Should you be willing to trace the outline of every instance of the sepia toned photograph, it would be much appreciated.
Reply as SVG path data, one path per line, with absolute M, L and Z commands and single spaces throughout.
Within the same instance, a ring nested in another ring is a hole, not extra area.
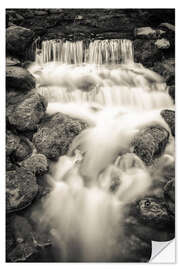
M 5 31 L 6 55 L 6 220 L 6 263 L 29 262 L 86 263 L 90 262 L 107 263 L 150 263 L 152 256 L 152 242 L 165 242 L 175 239 L 175 9 L 162 9 L 96 8 L 9 8 L 5 10 L 6 27 Z

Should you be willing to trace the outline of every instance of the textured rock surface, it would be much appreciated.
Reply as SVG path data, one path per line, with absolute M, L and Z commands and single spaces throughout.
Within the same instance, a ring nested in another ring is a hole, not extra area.
M 51 241 L 48 234 L 43 233 L 40 231 L 36 232 L 27 218 L 23 216 L 17 215 L 15 215 L 7 219 L 8 220 L 7 233 L 8 231 L 7 237 L 9 245 L 10 246 L 8 250 L 9 250 L 7 257 L 7 261 L 12 262 L 16 262 L 37 261 L 39 256 L 40 257 L 43 253 L 45 248 L 50 247 L 51 245 Z M 12 238 L 13 240 L 13 245 L 12 242 Z
M 9 130 L 7 130 L 6 133 L 6 154 L 9 155 L 13 153 L 18 147 L 20 142 L 20 138 L 16 135 L 14 134 Z
M 11 66 L 7 66 L 6 69 L 6 87 L 7 89 L 11 89 L 19 91 L 27 91 L 32 89 L 35 88 L 35 79 L 27 70 L 22 68 L 23 67 Z
M 9 23 L 13 23 L 33 30 L 36 34 L 40 35 L 43 39 L 58 38 L 63 37 L 71 39 L 88 38 L 96 37 L 96 35 L 103 33 L 105 38 L 107 32 L 119 33 L 127 37 L 132 38 L 134 29 L 140 27 L 149 26 L 156 29 L 160 23 L 165 22 L 172 24 L 174 24 L 174 10 L 172 9 L 123 9 L 37 9 L 8 9 L 7 12 Z M 21 15 L 21 20 L 17 18 L 16 14 Z
M 38 191 L 38 186 L 36 183 L 36 179 L 33 173 L 30 171 L 24 168 L 16 168 L 16 170 L 12 171 L 8 171 L 6 175 L 6 207 L 7 213 L 9 213 L 20 210 L 28 206 L 32 201 L 35 197 Z
M 45 156 L 42 154 L 33 154 L 33 155 L 22 162 L 21 165 L 22 166 L 33 172 L 36 175 L 42 175 L 48 172 L 48 164 L 46 156 Z
M 79 120 L 75 120 L 63 114 L 59 113 L 56 114 L 43 120 L 39 127 L 38 131 L 34 134 L 33 138 L 33 142 L 38 152 L 44 154 L 47 158 L 52 159 L 56 159 L 60 156 L 66 154 L 68 150 L 68 148 L 74 137 L 78 135 L 86 125 L 82 122 Z
M 14 157 L 16 161 L 21 161 L 25 159 L 29 156 L 30 156 L 33 150 L 33 146 L 31 142 L 25 137 L 22 137 L 21 135 L 19 144 L 16 150 L 13 155 L 13 157 Z
M 169 135 L 168 131 L 161 127 L 151 127 L 153 128 L 148 128 L 140 132 L 134 139 L 132 143 L 132 145 L 134 148 L 134 153 L 138 155 L 145 163 L 147 165 L 153 164 L 152 163 L 154 158 L 155 158 L 162 154 L 168 141 Z
M 162 110 L 161 112 L 161 116 L 162 116 L 169 126 L 171 130 L 172 135 L 175 136 L 175 111 L 171 110 Z
M 165 80 L 168 86 L 169 85 L 175 85 L 175 60 L 172 58 L 168 59 L 167 59 L 163 61 L 154 63 L 153 70 L 154 71 L 160 74 Z
M 36 130 L 38 124 L 41 119 L 44 115 L 46 110 L 47 104 L 47 103 L 44 97 L 39 94 L 34 92 L 35 91 L 32 91 L 27 94 L 28 95 L 20 96 L 20 102 L 16 103 L 17 104 L 12 104 L 7 107 L 7 118 L 9 122 L 9 124 L 16 128 L 17 130 L 22 131 Z
M 6 49 L 7 55 L 14 55 L 17 57 L 21 58 L 25 58 L 25 52 L 28 47 L 32 44 L 34 37 L 35 39 L 35 34 L 32 30 L 19 26 L 11 26 L 6 29 Z

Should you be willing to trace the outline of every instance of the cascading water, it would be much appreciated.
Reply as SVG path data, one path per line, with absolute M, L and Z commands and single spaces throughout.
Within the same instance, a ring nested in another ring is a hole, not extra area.
M 131 153 L 131 142 L 135 135 L 142 129 L 149 126 L 162 126 L 169 130 L 167 125 L 160 115 L 160 110 L 164 108 L 173 108 L 173 103 L 167 92 L 167 86 L 159 75 L 145 68 L 140 64 L 133 63 L 133 51 L 132 42 L 128 40 L 99 40 L 91 42 L 87 48 L 82 41 L 74 42 L 54 41 L 50 40 L 42 42 L 42 50 L 36 56 L 36 63 L 29 68 L 30 72 L 37 78 L 37 91 L 46 97 L 48 101 L 47 113 L 52 114 L 58 111 L 88 122 L 89 128 L 81 132 L 73 141 L 66 156 L 61 156 L 57 163 L 52 163 L 48 177 L 52 190 L 45 200 L 43 213 L 40 214 L 40 224 L 45 224 L 50 227 L 52 235 L 59 251 L 58 255 L 60 261 L 122 261 L 121 240 L 123 241 L 123 217 L 127 204 L 136 200 L 148 192 L 152 181 L 150 173 L 143 163 L 136 155 Z M 161 158 L 169 158 L 170 162 L 174 162 L 173 145 L 173 139 L 171 138 L 172 144 Z M 111 191 L 112 182 L 118 178 L 119 184 L 115 192 Z

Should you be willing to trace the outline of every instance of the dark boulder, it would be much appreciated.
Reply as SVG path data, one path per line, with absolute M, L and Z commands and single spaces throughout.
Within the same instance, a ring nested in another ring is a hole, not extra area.
M 68 150 L 68 148 L 75 136 L 77 136 L 86 126 L 86 124 L 79 120 L 73 119 L 68 116 L 61 113 L 56 113 L 56 114 L 43 120 L 39 127 L 38 131 L 34 134 L 33 138 L 33 142 L 38 152 L 44 154 L 47 158 L 56 160 L 59 156 L 66 154 Z
M 9 243 L 9 239 L 13 238 L 15 243 L 13 243 L 13 247 L 9 250 L 7 250 L 7 261 L 12 262 L 30 262 L 37 261 L 39 256 L 41 257 L 44 253 L 44 249 L 51 246 L 51 241 L 48 234 L 43 234 L 40 230 L 36 231 L 32 225 L 29 219 L 23 216 L 17 215 L 13 215 L 15 216 L 12 216 L 8 225 L 9 230 L 8 231 L 9 233 L 6 238 L 6 243 L 11 244 Z
M 126 215 L 124 221 L 126 230 L 132 232 L 136 235 L 143 239 L 155 241 L 169 241 L 173 239 L 175 234 L 175 221 L 174 217 L 171 213 L 168 208 L 164 197 L 158 198 L 156 196 L 152 197 L 147 196 L 133 203 L 129 207 L 129 211 L 127 207 Z
M 174 178 L 170 180 L 167 183 L 164 187 L 164 192 L 166 203 L 170 212 L 173 214 L 171 215 L 175 215 L 175 180 Z
M 44 97 L 34 91 L 31 91 L 25 95 L 19 95 L 17 98 L 17 103 L 15 104 L 8 104 L 7 109 L 7 119 L 10 125 L 20 131 L 27 131 L 36 130 L 38 124 L 44 115 L 46 110 L 47 104 L 47 103 Z
M 42 154 L 34 154 L 28 158 L 21 163 L 21 167 L 22 166 L 33 172 L 36 176 L 42 175 L 48 172 L 48 164 L 46 156 L 45 156 Z
M 20 141 L 18 146 L 16 150 L 13 154 L 13 158 L 18 162 L 23 160 L 27 158 L 31 155 L 33 150 L 33 146 L 31 142 L 26 137 L 22 136 L 20 137 Z
M 170 58 L 159 62 L 154 63 L 153 68 L 152 67 L 153 71 L 154 71 L 160 74 L 164 79 L 168 86 L 169 85 L 175 85 L 175 62 L 174 58 Z
M 165 129 L 161 127 L 151 127 L 153 128 L 148 128 L 139 132 L 139 134 L 133 139 L 132 144 L 134 153 L 138 156 L 144 161 L 146 165 L 151 165 L 154 159 L 162 154 L 168 141 L 169 137 L 169 132 Z
M 175 136 L 175 111 L 166 109 L 167 110 L 162 110 L 161 113 L 161 115 L 166 122 L 169 126 L 171 130 L 172 135 Z
M 35 78 L 25 69 L 21 67 L 15 66 L 7 66 L 6 69 L 6 87 L 8 90 L 11 89 L 19 91 L 27 91 L 32 89 L 35 88 Z
M 6 174 L 6 207 L 7 213 L 18 211 L 26 207 L 31 204 L 32 201 L 35 197 L 38 191 L 38 186 L 36 182 L 36 178 L 32 172 L 24 168 L 18 168 L 17 166 L 16 170 L 12 171 L 8 171 Z
M 13 55 L 21 59 L 24 59 L 25 57 L 25 53 L 26 49 L 28 49 L 32 43 L 35 37 L 35 33 L 31 30 L 20 26 L 11 26 L 7 28 L 6 33 L 6 51 L 8 55 Z
M 153 40 L 139 39 L 135 39 L 134 42 L 134 58 L 135 62 L 140 63 L 141 63 L 146 67 L 152 67 L 154 63 L 154 62 L 161 61 L 162 55 L 163 55 L 161 50 L 155 45 L 155 41 Z
M 7 155 L 11 155 L 18 147 L 20 142 L 20 138 L 16 135 L 14 134 L 9 130 L 7 130 L 6 133 L 6 153 Z

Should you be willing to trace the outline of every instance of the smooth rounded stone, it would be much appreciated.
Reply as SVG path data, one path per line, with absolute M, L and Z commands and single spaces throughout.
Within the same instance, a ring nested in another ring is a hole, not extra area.
M 7 108 L 7 118 L 9 122 L 9 124 L 13 126 L 15 128 L 20 131 L 27 131 L 36 130 L 38 124 L 44 115 L 47 107 L 47 103 L 44 97 L 34 91 L 30 91 L 27 95 L 23 96 L 23 101 L 20 102 L 16 104 L 10 105 Z
M 21 135 L 19 144 L 16 150 L 13 154 L 14 159 L 19 162 L 20 161 L 24 160 L 25 159 L 32 154 L 33 150 L 33 145 L 28 139 L 28 138 L 22 136 Z
M 20 138 L 16 135 L 14 134 L 9 130 L 7 130 L 6 133 L 6 153 L 7 155 L 11 155 L 18 147 L 20 142 Z
M 161 113 L 160 113 L 163 118 L 169 126 L 171 130 L 172 135 L 175 136 L 175 111 L 166 109 L 167 110 L 162 110 Z
M 135 31 L 135 37 L 139 38 L 152 39 L 157 37 L 156 30 L 155 30 L 150 27 L 138 27 L 140 28 L 136 28 Z
M 25 69 L 21 67 L 15 66 L 7 66 L 6 69 L 6 87 L 7 89 L 11 89 L 19 91 L 27 91 L 32 89 L 35 88 L 35 79 L 30 73 L 30 72 Z
M 24 58 L 26 49 L 32 44 L 34 37 L 35 39 L 35 34 L 32 30 L 19 26 L 11 26 L 6 29 L 6 48 L 7 54 L 14 55 L 16 55 L 16 57 Z
M 6 59 L 6 66 L 20 66 L 21 64 L 21 62 L 16 58 L 9 56 L 7 56 Z
M 167 39 L 161 38 L 163 39 L 158 39 L 155 43 L 155 45 L 158 47 L 156 48 L 163 49 L 168 49 L 170 47 L 170 43 Z
M 175 26 L 169 23 L 162 23 L 157 27 L 159 28 L 166 29 L 164 30 L 169 30 L 173 32 L 175 32 Z
M 12 218 L 11 225 L 11 227 L 16 243 L 22 243 L 28 240 L 28 241 L 32 241 L 32 235 L 33 231 L 32 227 L 26 218 L 22 216 L 16 215 Z
M 21 166 L 22 166 L 33 172 L 35 175 L 39 176 L 44 174 L 47 173 L 49 168 L 46 156 L 42 154 L 34 154 L 28 158 L 22 162 L 21 161 Z
M 57 160 L 59 156 L 66 154 L 68 150 L 69 146 L 76 135 L 77 136 L 86 126 L 86 125 L 83 121 L 73 119 L 68 116 L 61 113 L 56 113 L 55 115 L 48 117 L 42 121 L 40 125 L 39 126 L 38 131 L 34 134 L 33 138 L 33 142 L 38 152 L 44 154 L 47 158 L 55 160 Z
M 153 128 L 148 128 L 139 132 L 137 136 L 134 138 L 132 142 L 133 152 L 144 161 L 147 166 L 151 165 L 154 159 L 162 154 L 168 141 L 169 137 L 169 132 L 165 129 L 161 127 L 151 127 Z
M 24 168 L 21 168 L 17 167 L 16 170 L 12 171 L 8 171 L 6 174 L 6 207 L 7 213 L 18 211 L 26 207 L 31 204 L 32 200 L 34 199 L 37 194 L 38 190 L 38 186 L 36 182 L 36 178 L 32 172 Z

